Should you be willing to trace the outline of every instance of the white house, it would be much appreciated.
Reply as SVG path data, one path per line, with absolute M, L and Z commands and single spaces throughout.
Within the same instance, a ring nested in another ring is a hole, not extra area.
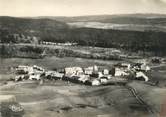
M 144 64 L 141 65 L 141 70 L 146 71 L 146 72 L 151 70 L 151 68 L 144 63 Z
M 94 65 L 95 66 L 89 66 L 91 67 L 84 68 L 84 73 L 88 75 L 92 75 L 93 73 L 97 73 L 98 71 L 98 66 Z
M 76 76 L 82 74 L 84 74 L 83 69 L 80 67 L 67 67 L 69 68 L 65 68 L 65 75 L 68 76 Z
M 107 81 L 107 79 L 105 78 L 101 78 L 100 81 L 102 83 L 106 83 Z
M 59 78 L 61 78 L 65 75 L 63 73 L 55 72 L 51 75 L 54 77 Z
M 125 72 L 125 71 L 118 68 L 115 68 L 115 75 L 113 76 L 126 76 L 130 74 Z
M 137 80 L 138 79 L 143 78 L 146 83 L 149 79 L 143 72 L 137 72 L 136 75 Z
M 84 68 L 84 73 L 87 75 L 92 75 L 93 73 L 93 67 L 87 67 L 89 68 Z
M 109 74 L 109 70 L 108 69 L 104 69 L 103 72 L 104 75 L 108 75 Z
M 33 74 L 29 75 L 29 80 L 40 80 L 41 78 L 41 74 Z
M 81 78 L 77 79 L 81 82 L 85 83 L 88 79 L 89 81 L 89 75 L 80 75 L 79 77 Z
M 98 72 L 98 78 L 100 78 L 104 76 L 102 72 Z

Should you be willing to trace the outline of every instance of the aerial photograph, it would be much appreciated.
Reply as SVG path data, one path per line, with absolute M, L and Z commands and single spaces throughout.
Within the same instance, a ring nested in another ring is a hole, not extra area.
M 166 0 L 0 0 L 0 117 L 166 117 Z

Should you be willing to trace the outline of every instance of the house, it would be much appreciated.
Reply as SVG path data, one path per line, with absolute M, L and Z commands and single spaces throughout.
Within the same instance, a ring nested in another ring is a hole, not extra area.
M 14 81 L 20 81 L 24 79 L 24 75 L 17 75 L 16 77 L 15 75 Z
M 103 75 L 108 75 L 109 74 L 109 70 L 108 69 L 104 69 L 103 71 Z
M 101 84 L 99 80 L 98 79 L 94 79 L 93 81 L 92 79 L 92 86 L 99 86 Z
M 98 78 L 100 78 L 104 76 L 102 72 L 98 72 Z
M 34 74 L 44 74 L 45 72 L 45 70 L 41 67 L 35 65 L 32 67 L 30 66 L 29 68 L 31 69 L 28 69 L 28 73 L 29 75 Z
M 98 72 L 98 66 L 94 65 L 93 67 L 93 71 L 96 72 Z
M 132 68 L 137 71 L 142 71 L 146 72 L 150 70 L 150 68 L 147 64 L 146 66 L 146 63 L 137 63 L 133 65 Z
M 50 76 L 55 72 L 53 71 L 46 71 L 45 74 L 46 77 Z
M 85 83 L 88 79 L 89 81 L 89 75 L 82 75 L 78 76 L 80 77 L 78 80 L 83 83 Z
M 113 66 L 115 67 L 126 71 L 130 70 L 131 66 L 129 63 L 119 63 L 115 65 Z
M 89 68 L 84 68 L 84 73 L 87 75 L 92 75 L 93 73 L 93 67 L 87 67 Z
M 91 75 L 95 73 L 98 73 L 98 66 L 94 65 L 95 66 L 89 66 L 91 67 L 84 68 L 84 73 L 87 75 Z
M 28 66 L 20 65 L 16 68 L 16 72 L 19 74 L 30 74 L 37 73 L 41 73 L 41 74 L 45 72 L 45 70 L 41 67 L 35 66 L 37 65 L 32 66 Z
M 50 79 L 51 81 L 54 71 L 46 71 L 44 74 L 45 78 Z
M 146 82 L 150 79 L 142 72 L 136 72 L 136 79 L 142 80 L 140 79 L 142 79 Z
M 34 71 L 41 73 L 45 72 L 45 70 L 41 67 L 34 65 L 33 68 Z
M 46 71 L 45 73 L 45 77 L 48 79 L 61 79 L 64 75 L 64 73 L 60 73 L 56 71 Z
M 65 75 L 63 73 L 55 72 L 52 74 L 52 78 L 55 79 L 60 79 Z
M 70 77 L 66 80 L 74 83 L 79 83 L 79 78 L 81 77 L 77 76 L 72 76 Z
M 67 67 L 69 68 L 65 68 L 65 76 L 76 76 L 82 74 L 84 74 L 83 69 L 80 67 Z
M 130 74 L 121 69 L 117 68 L 115 68 L 115 72 L 114 76 L 126 76 Z
M 37 73 L 39 74 L 35 73 L 37 74 L 33 73 L 35 74 L 30 74 L 29 76 L 29 80 L 40 80 L 41 78 L 41 74 Z
M 17 68 L 16 66 L 16 72 L 19 74 L 28 74 L 28 72 L 33 71 L 33 67 L 21 65 L 20 64 Z
M 100 82 L 103 83 L 107 83 L 107 78 L 106 77 L 102 77 L 101 79 L 100 77 Z
M 141 65 L 141 70 L 147 72 L 151 70 L 149 66 L 148 67 L 145 63 Z
M 104 76 L 102 72 L 92 72 L 94 73 L 90 75 L 90 77 L 97 78 L 99 78 Z

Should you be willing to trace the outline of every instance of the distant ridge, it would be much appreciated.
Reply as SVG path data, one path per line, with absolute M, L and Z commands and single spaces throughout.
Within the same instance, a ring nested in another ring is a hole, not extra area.
M 26 18 L 41 19 L 46 18 L 59 21 L 68 22 L 83 21 L 96 21 L 105 22 L 109 22 L 109 20 L 119 18 L 136 18 L 151 19 L 166 18 L 166 14 L 142 14 L 139 13 L 135 14 L 123 14 L 107 15 L 95 15 L 79 16 L 44 16 L 32 17 L 28 17 Z
M 166 15 L 144 14 L 130 14 L 126 15 L 113 15 L 91 16 L 69 17 L 34 17 L 30 18 L 26 17 L 17 18 L 19 17 L 0 16 L 0 41 L 7 43 L 20 43 L 24 41 L 27 42 L 29 37 L 35 37 L 42 41 L 55 42 L 62 43 L 67 42 L 78 43 L 78 45 L 89 46 L 94 46 L 112 48 L 120 48 L 132 51 L 150 51 L 155 52 L 156 55 L 166 55 L 166 19 Z M 118 25 L 120 27 L 111 29 L 106 29 L 91 27 L 84 27 L 84 23 L 82 27 L 73 27 L 69 26 L 70 21 L 72 23 L 77 22 L 98 22 L 90 25 L 101 25 L 101 23 L 107 23 L 114 26 Z M 19 39 L 15 41 L 16 34 Z M 126 27 L 122 27 L 125 23 Z

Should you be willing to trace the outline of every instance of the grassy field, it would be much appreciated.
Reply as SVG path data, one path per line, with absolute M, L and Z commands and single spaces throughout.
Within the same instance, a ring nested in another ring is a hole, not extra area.
M 150 86 L 145 83 L 131 82 L 133 83 L 129 83 L 128 85 L 135 88 L 136 89 L 138 93 L 149 106 L 156 112 L 160 114 L 162 113 L 163 105 L 165 105 L 166 103 L 165 104 L 166 96 L 166 88 L 162 88 L 158 87 Z M 164 115 L 165 117 L 166 115 L 166 114 Z
M 55 115 L 61 117 L 96 117 L 100 115 L 106 115 L 110 117 L 137 117 L 148 116 L 148 113 L 144 110 L 137 109 L 133 107 L 135 105 L 140 106 L 137 101 L 131 94 L 128 90 L 121 86 L 110 86 L 96 87 L 82 86 L 74 84 L 68 84 L 62 81 L 53 82 L 51 83 L 40 85 L 36 82 L 29 82 L 25 81 L 27 82 L 22 82 L 16 83 L 10 82 L 6 85 L 3 85 L 0 87 L 1 95 L 7 95 L 5 94 L 15 95 L 16 98 L 19 103 L 24 107 L 25 111 L 25 117 L 44 117 L 46 116 L 51 117 L 55 117 Z
M 51 57 L 49 56 L 66 57 L 75 57 L 91 59 L 109 60 L 119 60 L 123 59 L 119 56 L 124 54 L 125 53 L 121 51 L 114 48 L 106 48 L 96 47 L 92 47 L 86 46 L 88 47 L 82 46 L 70 46 L 48 45 L 40 44 L 36 45 L 23 43 L 24 44 L 0 44 L 0 56 L 7 58 L 15 57 L 22 58 L 29 58 L 38 59 L 46 57 L 44 56 Z

